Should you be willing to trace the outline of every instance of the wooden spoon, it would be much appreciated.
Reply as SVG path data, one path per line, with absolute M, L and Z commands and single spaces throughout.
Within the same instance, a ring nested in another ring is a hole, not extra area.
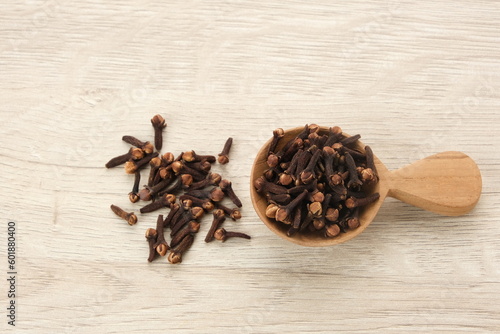
M 350 240 L 364 231 L 375 217 L 387 196 L 396 198 L 406 203 L 446 216 L 457 216 L 465 214 L 472 210 L 480 198 L 482 187 L 481 175 L 478 167 L 472 159 L 463 153 L 451 151 L 436 154 L 394 171 L 389 171 L 383 163 L 375 156 L 374 158 L 380 181 L 374 186 L 364 190 L 370 193 L 379 192 L 381 199 L 363 208 L 360 214 L 360 226 L 356 229 L 347 231 L 334 238 L 326 238 L 318 233 L 297 233 L 289 238 L 286 233 L 290 226 L 268 218 L 265 214 L 268 203 L 266 197 L 256 191 L 253 185 L 254 181 L 261 176 L 268 167 L 267 162 L 267 155 L 269 146 L 272 138 L 259 151 L 253 165 L 251 175 L 251 197 L 254 208 L 261 219 L 274 233 L 287 240 L 301 245 L 314 247 L 335 245 Z M 283 147 L 285 143 L 292 139 L 303 130 L 303 126 L 286 131 L 277 149 Z M 364 146 L 359 140 L 356 149 L 364 152 Z M 321 127 L 320 134 L 328 134 L 328 128 Z

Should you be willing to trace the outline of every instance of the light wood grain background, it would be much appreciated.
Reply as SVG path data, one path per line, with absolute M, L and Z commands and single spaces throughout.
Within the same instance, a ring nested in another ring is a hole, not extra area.
M 362 1 L 334 3 L 330 1 L 138 1 L 134 4 L 117 1 L 28 0 L 3 2 L 0 14 L 0 89 L 2 192 L 2 222 L 16 221 L 18 237 L 18 308 L 16 329 L 6 325 L 7 287 L 3 278 L 0 292 L 1 328 L 20 333 L 500 333 L 500 227 L 499 220 L 500 144 L 500 3 L 496 1 Z M 479 164 L 483 178 L 483 195 L 477 207 L 465 217 L 442 217 L 388 198 L 372 225 L 359 237 L 338 247 L 307 249 L 279 239 L 261 223 L 250 204 L 249 175 L 254 155 L 276 127 L 288 128 L 314 122 L 325 126 L 340 125 L 350 134 L 359 133 L 391 170 L 446 149 L 466 152 Z M 235 138 L 230 164 L 216 168 L 232 181 L 244 204 L 244 218 L 238 223 L 227 222 L 225 227 L 250 233 L 254 239 L 204 244 L 209 218 L 180 266 L 171 266 L 163 259 L 148 265 L 144 231 L 155 223 L 155 214 L 141 216 L 133 228 L 116 218 L 108 208 L 111 203 L 138 210 L 127 198 L 133 177 L 103 166 L 109 158 L 128 149 L 120 139 L 124 133 L 151 139 L 150 117 L 159 112 L 168 121 L 164 148 L 175 153 L 188 149 L 217 154 L 228 135 Z M 6 272 L 6 227 L 1 233 L 2 271 Z

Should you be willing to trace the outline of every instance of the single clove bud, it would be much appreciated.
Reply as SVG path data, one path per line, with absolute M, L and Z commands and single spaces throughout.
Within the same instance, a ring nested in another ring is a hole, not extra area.
M 181 204 L 186 207 L 197 206 L 202 207 L 205 211 L 210 211 L 214 209 L 214 203 L 209 199 L 208 198 L 204 199 L 185 194 L 179 197 L 179 199 Z M 190 203 L 190 205 L 187 205 L 188 200 Z
M 268 151 L 268 156 L 273 153 L 275 153 L 277 145 L 278 145 L 279 141 L 284 135 L 284 131 L 282 128 L 278 128 L 273 131 L 273 138 L 270 144 Z
M 359 207 L 356 207 L 352 213 L 350 217 L 348 217 L 346 221 L 349 228 L 351 229 L 355 229 L 360 226 L 359 215 Z
M 146 155 L 145 157 L 139 160 L 130 160 L 125 163 L 125 172 L 128 174 L 133 174 L 137 171 L 140 170 L 150 163 L 149 162 L 153 159 L 153 158 L 158 156 L 158 152 L 154 152 L 156 153 Z
M 105 165 L 106 168 L 111 168 L 125 163 L 130 160 L 138 160 L 143 158 L 144 157 L 144 153 L 141 149 L 137 148 L 130 148 L 130 150 L 125 154 L 115 157 L 108 161 Z
M 206 177 L 206 178 L 202 180 L 195 183 L 193 183 L 189 186 L 189 190 L 199 190 L 211 185 L 214 186 L 220 185 L 219 184 L 221 180 L 221 175 L 217 173 L 209 173 Z
M 115 214 L 123 219 L 128 222 L 129 225 L 135 225 L 137 222 L 137 217 L 133 212 L 127 213 L 126 211 L 119 207 L 115 205 L 110 205 L 111 209 Z
M 172 226 L 171 225 L 172 220 L 177 213 L 178 212 L 180 211 L 180 205 L 176 203 L 175 203 L 170 207 L 170 211 L 169 213 L 163 222 L 163 226 L 164 228 Z
M 220 182 L 219 186 L 222 191 L 223 191 L 225 195 L 227 195 L 236 206 L 241 208 L 242 204 L 240 200 L 237 196 L 232 188 L 232 183 L 228 180 L 225 179 Z
M 152 212 L 160 209 L 164 207 L 171 207 L 176 200 L 176 196 L 172 194 L 167 193 L 155 201 L 141 208 L 140 211 L 141 214 Z
M 129 194 L 129 200 L 133 203 L 134 203 L 138 202 L 140 198 L 138 194 L 139 190 L 139 186 L 141 177 L 141 175 L 139 171 L 136 171 L 135 174 L 134 182 L 132 190 Z
M 290 216 L 295 208 L 305 199 L 308 193 L 305 189 L 304 192 L 298 196 L 287 205 L 288 206 L 281 207 L 277 210 L 276 215 L 276 220 L 287 223 L 288 221 L 289 223 Z
M 163 130 L 167 125 L 165 122 L 165 120 L 161 115 L 157 114 L 151 120 L 152 125 L 154 129 L 155 137 L 154 141 L 156 150 L 159 151 L 161 150 L 163 142 L 163 139 L 162 134 Z
M 163 221 L 163 215 L 159 215 L 157 219 L 156 229 L 157 235 L 157 239 L 154 245 L 153 246 L 157 252 L 160 256 L 165 256 L 169 248 L 170 248 L 164 237 Z
M 282 205 L 286 205 L 291 202 L 291 198 L 290 194 L 276 194 L 268 193 L 267 192 L 266 197 L 269 203 L 272 203 Z
M 310 183 L 315 179 L 315 172 L 314 170 L 321 155 L 321 151 L 317 150 L 313 155 L 310 160 L 306 168 L 301 172 L 300 177 L 301 181 L 305 184 L 309 184 Z
M 349 173 L 349 181 L 347 185 L 348 188 L 358 187 L 362 185 L 362 181 L 358 179 L 358 174 L 357 172 L 355 163 L 350 153 L 345 153 L 345 160 Z
M 219 164 L 227 164 L 229 161 L 229 152 L 231 148 L 233 140 L 233 138 L 229 137 L 231 138 L 228 138 L 221 153 L 218 156 L 218 160 Z
M 153 145 L 149 142 L 144 142 L 132 136 L 127 136 L 127 135 L 122 137 L 122 140 L 129 144 L 141 149 L 145 152 L 143 153 L 149 154 L 153 153 L 154 149 Z
M 252 239 L 251 238 L 249 235 L 242 233 L 238 232 L 234 232 L 226 231 L 224 228 L 220 228 L 216 230 L 214 234 L 214 238 L 223 242 L 227 240 L 228 238 L 235 237 L 248 239 Z
M 361 137 L 359 134 L 356 134 L 356 135 L 345 138 L 340 141 L 340 143 L 344 146 L 350 145 L 353 144 L 358 141 Z
M 218 209 L 222 209 L 224 211 L 225 215 L 232 219 L 234 221 L 241 219 L 242 216 L 240 210 L 236 208 L 234 208 L 232 209 L 223 205 L 218 203 L 217 206 Z
M 190 221 L 188 224 L 172 237 L 170 244 L 172 248 L 175 248 L 182 240 L 187 235 L 192 233 L 196 233 L 199 231 L 200 227 L 200 223 L 195 221 Z
M 267 193 L 280 194 L 284 194 L 288 191 L 285 187 L 272 183 L 268 181 L 263 177 L 258 177 L 254 182 L 254 186 L 257 192 L 262 193 L 260 192 Z
M 174 161 L 171 165 L 173 172 L 177 175 L 182 173 L 183 174 L 188 174 L 192 175 L 192 177 L 198 181 L 201 180 L 205 179 L 205 174 L 186 165 L 184 162 L 180 161 Z
M 181 159 L 187 162 L 195 162 L 199 161 L 206 160 L 211 163 L 214 163 L 216 160 L 215 156 L 209 155 L 199 155 L 194 152 L 196 151 L 189 151 L 182 153 L 181 157 L 183 158 Z
M 173 264 L 181 263 L 183 254 L 190 248 L 194 240 L 194 236 L 192 234 L 188 234 L 182 240 L 170 253 L 168 257 L 168 261 Z
M 156 230 L 152 228 L 148 228 L 146 231 L 145 236 L 148 242 L 149 246 L 149 253 L 148 262 L 152 262 L 155 258 L 157 255 L 154 245 L 156 243 L 157 237 L 157 232 Z
M 372 182 L 378 182 L 378 175 L 376 167 L 374 161 L 374 157 L 372 149 L 371 150 L 370 146 L 365 146 L 366 162 L 367 168 L 371 169 L 374 175 L 374 181 Z
M 215 231 L 216 231 L 221 224 L 225 221 L 225 214 L 223 210 L 221 209 L 215 209 L 213 213 L 213 219 L 212 224 L 205 238 L 205 242 L 209 242 L 213 240 Z
M 379 193 L 375 193 L 363 198 L 360 198 L 350 197 L 346 199 L 345 204 L 347 208 L 352 209 L 358 207 L 366 206 L 367 205 L 374 202 L 379 199 L 380 196 Z
M 150 165 L 151 166 L 147 184 L 149 187 L 153 186 L 154 181 L 159 169 L 161 166 L 163 161 L 162 158 L 158 157 L 155 157 L 151 159 L 149 163 Z
M 222 201 L 225 195 L 221 188 L 217 187 L 215 187 L 211 190 L 195 190 L 189 191 L 185 194 L 193 196 L 198 198 L 207 199 L 207 198 L 214 202 L 218 202 Z

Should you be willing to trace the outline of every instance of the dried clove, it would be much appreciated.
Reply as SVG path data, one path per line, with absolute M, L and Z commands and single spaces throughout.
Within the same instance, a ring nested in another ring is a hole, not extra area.
M 125 163 L 130 160 L 138 160 L 143 158 L 144 156 L 144 151 L 138 148 L 130 148 L 130 150 L 125 154 L 115 157 L 108 161 L 105 165 L 106 168 L 111 168 Z
M 221 153 L 218 156 L 218 162 L 221 164 L 227 164 L 229 161 L 229 152 L 231 148 L 233 140 L 233 138 L 229 137 L 231 138 L 228 138 Z
M 129 144 L 141 149 L 145 152 L 143 153 L 149 154 L 153 153 L 154 149 L 153 145 L 149 142 L 144 142 L 132 136 L 127 136 L 127 135 L 122 137 L 122 140 Z
M 238 232 L 229 232 L 224 229 L 224 228 L 220 228 L 216 230 L 214 234 L 214 238 L 218 240 L 223 242 L 225 241 L 229 238 L 236 237 L 240 238 L 251 239 L 252 238 L 248 235 L 244 233 Z
M 168 261 L 173 264 L 181 263 L 183 254 L 190 248 L 194 240 L 194 236 L 192 234 L 188 234 L 182 240 L 170 253 L 168 257 Z
M 128 174 L 133 174 L 137 171 L 142 169 L 143 168 L 148 165 L 151 160 L 159 155 L 156 151 L 155 153 L 149 154 L 143 157 L 142 159 L 138 160 L 130 160 L 125 163 L 125 172 Z
M 235 193 L 232 187 L 232 183 L 228 180 L 225 179 L 220 182 L 219 186 L 222 191 L 223 191 L 225 195 L 227 195 L 236 206 L 241 208 L 242 204 L 240 200 Z
M 142 214 L 152 212 L 160 209 L 164 207 L 170 207 L 175 203 L 176 197 L 175 195 L 167 193 L 155 201 L 141 208 L 140 211 Z
M 191 221 L 183 228 L 176 234 L 172 237 L 170 244 L 172 248 L 174 248 L 183 240 L 186 235 L 199 232 L 200 227 L 200 223 L 195 221 Z
M 123 219 L 128 222 L 129 225 L 135 225 L 137 222 L 137 217 L 133 212 L 127 213 L 126 211 L 119 207 L 115 205 L 110 205 L 111 209 L 115 214 Z
M 163 130 L 167 125 L 165 122 L 165 120 L 161 115 L 157 114 L 151 120 L 152 125 L 154 129 L 155 138 L 154 141 L 156 150 L 159 151 L 161 150 L 163 142 L 163 138 L 162 134 Z
M 139 190 L 139 186 L 141 177 L 141 175 L 139 171 L 136 171 L 135 174 L 134 182 L 132 190 L 129 194 L 129 200 L 133 203 L 134 203 L 138 202 L 140 198 L 138 194 Z
M 157 239 L 154 245 L 153 246 L 157 252 L 160 256 L 165 256 L 169 248 L 170 248 L 164 237 L 163 221 L 163 215 L 159 215 L 157 219 L 156 231 L 157 233 Z
M 148 228 L 146 231 L 145 236 L 148 242 L 149 246 L 149 253 L 148 262 L 152 262 L 155 258 L 157 254 L 154 244 L 156 243 L 157 237 L 157 232 L 156 230 L 152 228 Z
M 215 231 L 216 231 L 221 224 L 226 220 L 224 211 L 220 209 L 216 209 L 213 213 L 213 219 L 212 224 L 205 238 L 205 242 L 209 242 L 213 240 Z

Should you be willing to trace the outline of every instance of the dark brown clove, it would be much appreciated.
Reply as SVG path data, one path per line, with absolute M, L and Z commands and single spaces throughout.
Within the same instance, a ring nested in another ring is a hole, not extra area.
M 223 242 L 230 238 L 235 237 L 248 239 L 252 238 L 248 235 L 244 233 L 238 232 L 233 232 L 227 231 L 223 228 L 220 228 L 216 230 L 214 234 L 214 238 L 218 240 Z
M 161 167 L 162 163 L 162 158 L 158 157 L 155 157 L 151 159 L 149 163 L 150 165 L 150 171 L 147 184 L 149 187 L 153 186 L 154 181 L 160 167 Z
M 145 236 L 148 242 L 149 246 L 149 251 L 148 262 L 152 262 L 155 258 L 157 255 L 156 248 L 155 250 L 154 244 L 156 243 L 157 237 L 157 232 L 156 230 L 152 228 L 148 228 L 146 231 Z
M 215 187 L 211 190 L 190 190 L 185 194 L 190 195 L 199 198 L 205 199 L 209 199 L 214 202 L 221 202 L 225 195 L 221 188 L 217 187 Z
M 221 164 L 227 164 L 229 161 L 229 152 L 231 148 L 233 140 L 233 138 L 229 137 L 231 138 L 228 138 L 221 153 L 218 156 L 218 162 Z
M 138 148 L 130 148 L 130 150 L 125 154 L 115 157 L 108 161 L 105 165 L 106 168 L 110 168 L 118 166 L 125 163 L 130 160 L 138 160 L 143 158 L 144 156 L 144 151 Z
M 206 198 L 204 199 L 192 196 L 193 195 L 184 194 L 179 197 L 179 199 L 180 203 L 186 206 L 185 203 L 186 201 L 190 201 L 191 205 L 187 207 L 191 207 L 193 205 L 201 207 L 206 211 L 210 211 L 214 209 L 214 204 L 210 199 Z
M 138 194 L 139 192 L 139 187 L 140 183 L 141 175 L 139 171 L 136 171 L 135 173 L 134 182 L 132 190 L 129 194 L 129 200 L 133 203 L 134 203 L 138 202 L 140 198 Z
M 204 188 L 208 186 L 218 186 L 221 180 L 221 175 L 217 173 L 209 173 L 206 177 L 206 178 L 202 180 L 195 183 L 193 183 L 189 186 L 189 190 L 199 190 Z
M 154 129 L 155 138 L 154 141 L 156 150 L 159 151 L 161 150 L 163 142 L 163 135 L 162 137 L 163 129 L 168 126 L 165 122 L 165 120 L 161 115 L 157 114 L 151 119 L 151 123 Z
M 295 208 L 306 198 L 308 192 L 305 189 L 304 192 L 298 196 L 287 205 L 278 209 L 276 213 L 276 220 L 278 221 L 285 222 L 289 222 L 290 216 Z
M 241 216 L 241 212 L 238 208 L 234 208 L 232 209 L 223 205 L 219 203 L 218 202 L 217 207 L 218 209 L 222 209 L 226 215 L 234 221 L 241 219 L 242 215 Z
M 163 215 L 159 215 L 157 219 L 156 229 L 157 235 L 157 239 L 154 245 L 153 246 L 157 252 L 160 256 L 165 256 L 169 248 L 170 248 L 164 237 L 163 221 Z
M 273 131 L 273 138 L 270 144 L 268 151 L 268 156 L 276 151 L 276 148 L 280 140 L 284 135 L 284 131 L 282 128 L 278 128 Z
M 149 163 L 153 158 L 158 156 L 158 152 L 154 152 L 156 153 L 149 154 L 143 157 L 142 159 L 138 160 L 130 160 L 125 163 L 125 172 L 128 174 L 133 174 L 137 171 L 140 170 L 149 164 Z
M 195 162 L 199 161 L 206 160 L 211 163 L 214 163 L 216 160 L 215 156 L 211 155 L 199 155 L 194 151 L 188 151 L 181 154 L 182 160 L 183 160 L 187 162 Z
M 182 240 L 170 253 L 168 257 L 168 261 L 173 264 L 181 263 L 183 254 L 190 248 L 194 240 L 194 236 L 192 234 L 188 234 Z
M 155 201 L 141 208 L 140 211 L 142 214 L 152 212 L 160 209 L 164 207 L 170 207 L 175 203 L 176 197 L 175 195 L 167 193 Z
M 121 208 L 115 205 L 110 205 L 111 209 L 115 214 L 123 219 L 128 222 L 129 225 L 135 225 L 137 222 L 137 216 L 132 212 L 129 213 L 124 210 Z
M 182 228 L 179 232 L 172 237 L 170 244 L 172 248 L 174 248 L 183 240 L 185 236 L 192 233 L 196 233 L 199 231 L 200 227 L 200 223 L 195 221 L 190 221 L 186 226 Z
M 343 156 L 345 156 L 345 160 L 349 173 L 349 181 L 347 185 L 348 188 L 357 187 L 361 186 L 362 185 L 362 181 L 358 179 L 358 174 L 357 172 L 355 163 L 352 157 L 349 153 L 347 153 Z
M 360 198 L 350 197 L 346 199 L 345 204 L 347 208 L 352 209 L 358 207 L 360 207 L 365 206 L 374 202 L 379 199 L 380 196 L 379 193 L 375 193 L 363 198 Z
M 235 205 L 240 208 L 242 207 L 242 203 L 238 197 L 235 193 L 232 187 L 232 183 L 228 180 L 225 179 L 221 181 L 219 185 L 220 189 L 224 192 Z
M 212 224 L 205 238 L 205 242 L 209 242 L 213 240 L 215 231 L 216 231 L 221 224 L 225 221 L 225 214 L 223 210 L 221 209 L 215 209 L 213 213 L 213 219 Z
M 167 216 L 163 222 L 163 228 L 170 227 L 170 224 L 173 218 L 180 209 L 180 205 L 176 203 L 175 203 L 171 205 L 169 214 Z
M 122 140 L 129 144 L 141 149 L 145 152 L 143 153 L 149 154 L 153 153 L 154 149 L 153 145 L 149 142 L 144 142 L 132 136 L 127 136 L 127 135 L 122 137 Z

